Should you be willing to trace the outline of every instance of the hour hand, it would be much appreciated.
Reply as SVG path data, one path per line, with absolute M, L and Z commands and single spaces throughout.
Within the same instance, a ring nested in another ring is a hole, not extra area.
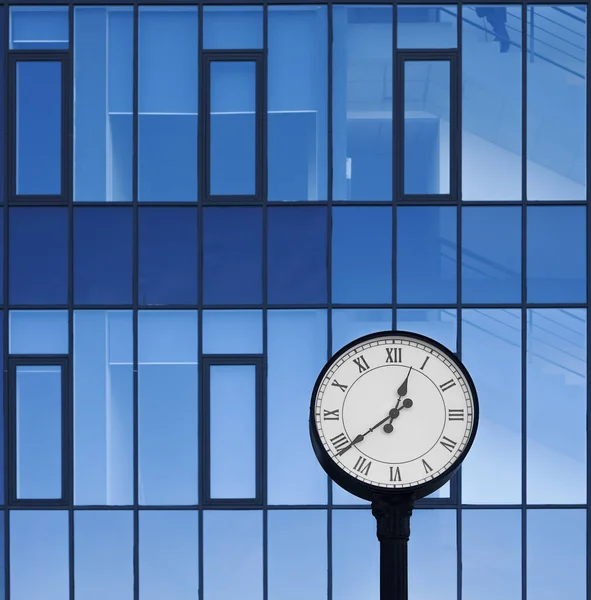
M 408 390 L 408 380 L 410 375 L 412 371 L 412 366 L 411 366 L 405 379 L 400 386 L 397 391 L 399 398 L 406 395 Z

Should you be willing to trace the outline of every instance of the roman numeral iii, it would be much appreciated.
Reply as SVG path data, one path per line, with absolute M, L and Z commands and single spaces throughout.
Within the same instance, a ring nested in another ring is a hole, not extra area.
M 448 409 L 448 420 L 451 421 L 464 421 L 464 409 Z
M 353 362 L 358 366 L 360 374 L 370 368 L 369 367 L 369 366 L 363 355 L 362 355 L 357 358 L 353 359 Z

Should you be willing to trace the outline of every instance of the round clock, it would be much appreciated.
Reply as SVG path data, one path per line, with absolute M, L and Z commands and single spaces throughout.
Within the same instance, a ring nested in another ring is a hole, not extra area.
M 457 469 L 472 445 L 478 425 L 478 401 L 475 387 L 467 370 L 453 353 L 435 340 L 415 333 L 400 331 L 386 331 L 371 334 L 355 340 L 337 352 L 323 368 L 315 384 L 310 407 L 310 433 L 313 447 L 320 464 L 332 479 L 346 490 L 364 499 L 373 500 L 377 494 L 388 495 L 406 494 L 418 499 L 428 495 L 446 483 Z

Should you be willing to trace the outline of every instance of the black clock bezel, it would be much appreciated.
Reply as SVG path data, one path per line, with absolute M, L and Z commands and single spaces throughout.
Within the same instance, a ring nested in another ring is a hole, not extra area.
M 371 501 L 377 496 L 387 496 L 392 497 L 411 496 L 416 500 L 429 495 L 447 483 L 460 466 L 472 445 L 478 428 L 479 416 L 479 403 L 476 389 L 471 376 L 464 364 L 454 353 L 439 342 L 425 335 L 403 330 L 387 330 L 367 334 L 352 341 L 335 352 L 321 370 L 314 385 L 310 405 L 309 422 L 310 436 L 314 452 L 321 466 L 331 479 L 347 491 L 360 498 Z M 355 347 L 376 339 L 385 337 L 404 337 L 431 345 L 449 359 L 462 375 L 471 392 L 474 406 L 473 413 L 473 427 L 466 445 L 452 466 L 428 482 L 414 486 L 396 489 L 376 486 L 362 481 L 352 476 L 341 468 L 332 458 L 322 443 L 316 426 L 315 411 L 317 392 L 327 372 L 338 359 Z

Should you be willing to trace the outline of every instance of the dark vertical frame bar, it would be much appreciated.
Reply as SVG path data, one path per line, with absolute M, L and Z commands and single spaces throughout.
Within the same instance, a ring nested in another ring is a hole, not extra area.
M 397 48 L 398 36 L 398 5 L 397 3 L 392 6 L 392 88 L 391 92 L 392 100 L 391 126 L 392 128 L 392 160 L 391 164 L 392 170 L 391 186 L 392 192 L 392 330 L 397 329 L 397 237 L 398 197 L 398 187 L 399 165 L 400 160 L 398 154 L 400 130 L 399 124 L 397 120 L 399 97 L 397 90 L 400 85 L 398 78 L 398 52 Z
M 586 180 L 586 218 L 587 222 L 586 233 L 586 273 L 587 277 L 586 340 L 587 380 L 587 400 L 591 395 L 591 375 L 589 367 L 589 341 L 591 337 L 591 320 L 589 316 L 589 304 L 591 300 L 591 244 L 589 240 L 591 229 L 591 211 L 589 207 L 591 203 L 591 188 L 589 182 L 589 158 L 591 154 L 591 135 L 590 131 L 591 113 L 591 69 L 589 53 L 589 42 L 591 38 L 591 26 L 589 18 L 589 5 L 586 9 L 586 88 L 586 163 L 587 167 Z M 591 506 L 590 502 L 591 494 L 591 410 L 587 401 L 587 446 L 586 458 L 587 462 L 586 501 L 586 515 L 587 519 L 586 528 L 586 600 L 591 600 L 591 569 L 589 563 L 591 556 Z

